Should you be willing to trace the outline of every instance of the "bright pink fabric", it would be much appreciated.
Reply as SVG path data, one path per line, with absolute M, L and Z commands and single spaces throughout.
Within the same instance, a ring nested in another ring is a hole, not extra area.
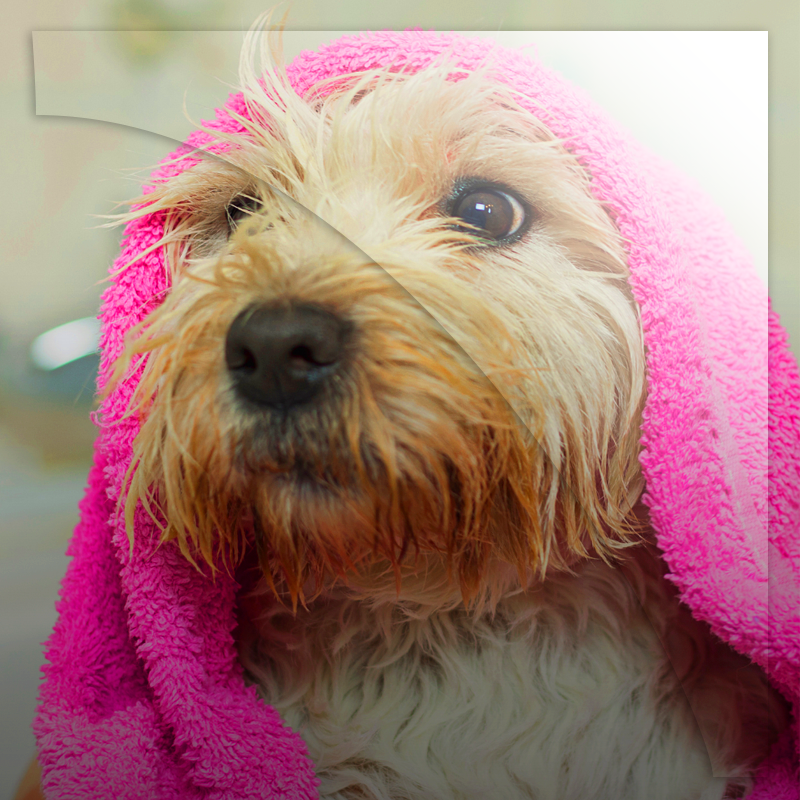
M 288 69 L 298 94 L 324 78 L 391 64 L 415 72 L 446 51 L 465 69 L 479 65 L 491 51 L 498 77 L 537 101 L 525 104 L 558 134 L 587 168 L 597 197 L 611 207 L 623 237 L 630 243 L 631 286 L 640 307 L 647 350 L 649 396 L 644 415 L 642 463 L 647 482 L 646 499 L 671 576 L 689 607 L 724 639 L 762 666 L 797 709 L 800 695 L 800 612 L 797 597 L 800 569 L 800 379 L 784 335 L 746 252 L 721 215 L 692 183 L 637 144 L 582 92 L 525 55 L 451 34 L 411 31 L 374 33 L 340 40 L 315 52 L 302 53 Z M 236 583 L 222 572 L 213 580 L 195 571 L 171 545 L 155 550 L 156 530 L 145 514 L 136 518 L 136 545 L 131 556 L 123 526 L 114 511 L 139 423 L 121 417 L 134 385 L 129 381 L 115 390 L 101 407 L 95 463 L 69 552 L 73 557 L 63 584 L 59 620 L 47 645 L 45 674 L 35 726 L 47 798 L 316 798 L 316 778 L 302 740 L 244 684 L 233 646 Z M 169 289 L 161 250 L 155 250 L 115 277 L 103 297 L 101 386 L 128 330 L 158 304 Z M 783 739 L 761 772 L 752 800 L 798 800 L 797 735 Z M 160 238 L 162 218 L 156 213 L 128 225 L 116 269 Z M 222 109 L 211 126 L 230 131 L 237 126 Z M 197 132 L 188 140 L 189 147 L 208 146 L 209 136 Z M 159 180 L 189 165 L 165 166 L 153 179 Z M 233 95 L 227 106 L 244 113 L 241 97 Z

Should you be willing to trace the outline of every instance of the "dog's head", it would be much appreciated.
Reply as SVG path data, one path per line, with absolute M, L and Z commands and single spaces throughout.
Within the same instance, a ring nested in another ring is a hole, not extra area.
M 144 195 L 133 215 L 161 212 L 168 219 L 163 243 L 172 273 L 172 293 L 132 336 L 116 372 L 119 380 L 139 355 L 148 355 L 134 401 L 143 421 L 134 448 L 126 506 L 130 530 L 138 502 L 161 518 L 166 539 L 176 538 L 186 555 L 215 563 L 221 551 L 236 558 L 249 538 L 256 542 L 265 573 L 297 599 L 331 576 L 380 562 L 396 568 L 421 552 L 442 553 L 467 598 L 478 594 L 490 560 L 509 562 L 523 575 L 594 553 L 607 557 L 631 536 L 631 509 L 642 492 L 638 456 L 639 422 L 645 386 L 643 344 L 635 305 L 629 293 L 624 247 L 606 210 L 591 196 L 590 180 L 572 154 L 485 69 L 467 74 L 441 63 L 414 74 L 379 71 L 339 79 L 299 98 L 278 66 L 244 59 L 242 134 L 214 134 L 227 142 L 224 156 L 209 156 Z

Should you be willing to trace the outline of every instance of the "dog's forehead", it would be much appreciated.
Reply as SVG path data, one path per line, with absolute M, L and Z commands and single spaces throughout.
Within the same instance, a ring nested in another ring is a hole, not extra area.
M 220 158 L 205 159 L 174 179 L 173 198 L 197 220 L 203 254 L 225 241 L 229 223 L 228 208 L 260 200 L 297 242 L 308 236 L 309 213 L 361 247 L 409 238 L 422 248 L 419 226 L 449 215 L 460 187 L 482 181 L 510 189 L 527 201 L 537 220 L 561 220 L 561 226 L 573 224 L 577 208 L 586 206 L 587 177 L 561 143 L 538 118 L 486 74 L 474 73 L 454 82 L 444 70 L 432 69 L 411 76 L 369 73 L 323 98 L 307 93 L 300 97 L 293 89 L 260 84 L 247 107 L 250 115 L 241 134 L 232 135 Z M 428 247 L 435 243 L 438 234 L 426 228 Z M 283 91 L 278 103 L 273 97 Z
M 484 159 L 490 165 L 500 153 L 508 154 L 552 136 L 532 114 L 519 106 L 507 92 L 485 74 L 468 75 L 464 80 L 453 81 L 443 69 L 431 68 L 411 76 L 384 74 L 376 77 L 368 73 L 349 90 L 334 93 L 322 101 L 301 97 L 287 107 L 287 114 L 269 122 L 275 134 L 262 140 L 266 160 L 290 148 L 296 164 L 305 169 L 304 184 L 310 188 L 316 178 L 344 185 L 358 181 L 364 188 L 373 182 L 386 189 L 402 175 L 412 175 L 416 185 L 438 191 L 440 181 L 455 169 L 463 169 Z M 313 121 L 298 108 L 301 104 L 315 111 Z M 397 187 L 404 195 L 410 187 L 401 180 Z
M 437 75 L 420 80 L 394 80 L 350 94 L 339 95 L 322 104 L 310 104 L 315 118 L 295 127 L 299 110 L 291 110 L 260 142 L 257 170 L 268 180 L 285 177 L 288 168 L 301 178 L 290 182 L 285 194 L 327 219 L 334 204 L 345 218 L 365 220 L 388 212 L 398 216 L 415 217 L 421 209 L 429 209 L 447 197 L 461 178 L 479 178 L 525 189 L 536 180 L 537 163 L 542 162 L 546 147 L 537 154 L 531 147 L 554 138 L 535 117 L 496 93 L 496 86 L 483 77 L 455 84 Z
M 251 191 L 260 181 L 305 204 L 313 203 L 316 195 L 362 198 L 366 208 L 373 208 L 367 198 L 376 193 L 385 198 L 435 201 L 460 177 L 480 177 L 515 184 L 526 177 L 513 167 L 531 158 L 530 144 L 554 139 L 546 127 L 488 74 L 474 73 L 455 81 L 447 71 L 440 67 L 424 69 L 412 76 L 370 72 L 351 77 L 351 84 L 321 96 L 311 91 L 299 96 L 287 85 L 276 91 L 274 84 L 261 81 L 244 108 L 230 108 L 246 129 L 226 136 L 209 150 L 220 157 L 199 164 L 177 176 L 175 190 L 202 213 L 206 207 L 228 202 L 239 193 Z

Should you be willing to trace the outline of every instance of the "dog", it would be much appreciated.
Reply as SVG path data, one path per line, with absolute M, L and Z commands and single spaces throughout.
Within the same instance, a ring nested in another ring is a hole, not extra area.
M 442 62 L 412 74 L 381 69 L 344 79 L 304 98 L 294 93 L 275 58 L 256 68 L 252 36 L 243 59 L 243 91 L 251 109 L 241 135 L 215 133 L 229 148 L 154 186 L 124 219 L 163 210 L 173 290 L 132 336 L 114 378 L 122 381 L 132 365 L 143 370 L 131 412 L 142 415 L 124 508 L 130 528 L 138 504 L 163 521 L 163 533 L 193 562 L 226 560 L 242 575 L 237 650 L 248 680 L 306 741 L 325 800 L 549 799 L 692 800 L 744 797 L 787 713 L 759 669 L 718 640 L 681 605 L 667 580 L 642 499 L 639 434 L 647 388 L 642 326 L 631 290 L 625 245 L 609 212 L 590 192 L 590 177 L 566 146 L 483 69 L 464 73 Z

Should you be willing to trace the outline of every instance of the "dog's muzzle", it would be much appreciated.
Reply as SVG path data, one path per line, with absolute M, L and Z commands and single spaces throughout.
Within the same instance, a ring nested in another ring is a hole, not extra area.
M 238 396 L 259 406 L 283 411 L 311 402 L 340 367 L 344 356 L 349 324 L 329 311 L 313 305 L 287 305 L 274 307 L 262 306 L 250 307 L 239 314 L 230 326 L 225 343 L 226 364 Z

